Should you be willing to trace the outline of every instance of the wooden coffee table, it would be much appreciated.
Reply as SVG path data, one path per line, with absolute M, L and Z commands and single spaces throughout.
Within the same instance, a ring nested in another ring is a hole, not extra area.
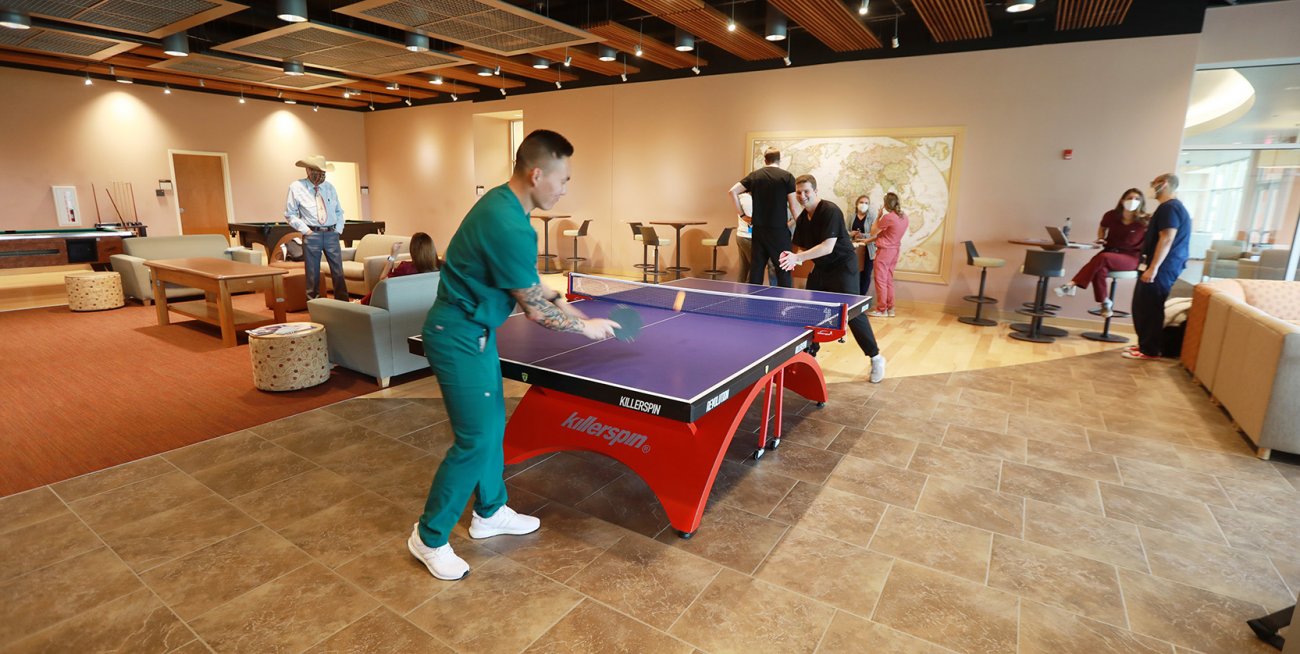
M 237 329 L 285 322 L 283 275 L 287 270 L 217 258 L 185 258 L 145 261 L 144 265 L 150 269 L 159 326 L 170 324 L 169 310 L 220 327 L 223 344 L 228 348 L 237 345 Z M 269 279 L 275 299 L 274 316 L 270 317 L 234 309 L 231 303 L 231 291 L 248 290 L 265 283 Z M 167 282 L 197 288 L 204 291 L 205 299 L 168 304 L 165 289 Z

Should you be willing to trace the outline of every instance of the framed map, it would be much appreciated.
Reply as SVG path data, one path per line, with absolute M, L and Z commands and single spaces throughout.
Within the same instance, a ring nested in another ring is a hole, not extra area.
M 853 202 L 861 195 L 869 195 L 872 215 L 881 206 L 885 193 L 896 192 L 909 221 L 896 274 L 899 280 L 947 284 L 950 271 L 955 228 L 955 202 L 960 156 L 964 135 L 962 126 L 876 130 L 755 132 L 747 134 L 745 158 L 746 172 L 763 166 L 763 150 L 774 146 L 782 152 L 782 166 L 795 176 L 810 174 L 817 179 L 820 199 L 837 204 L 848 216 Z

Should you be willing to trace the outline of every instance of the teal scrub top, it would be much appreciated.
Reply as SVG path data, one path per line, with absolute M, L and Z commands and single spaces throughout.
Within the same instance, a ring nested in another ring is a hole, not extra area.
M 470 210 L 450 242 L 441 272 L 436 304 L 448 304 L 459 307 L 472 322 L 492 330 L 504 322 L 514 310 L 516 302 L 508 290 L 528 288 L 540 283 L 536 266 L 537 254 L 537 235 L 518 199 L 505 183 L 483 195 Z

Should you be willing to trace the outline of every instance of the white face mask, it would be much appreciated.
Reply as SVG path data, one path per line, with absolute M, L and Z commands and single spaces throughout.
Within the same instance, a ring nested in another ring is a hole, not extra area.
M 1135 199 L 1124 200 L 1123 205 L 1125 209 L 1131 212 L 1137 210 L 1140 205 L 1140 200 Z
M 857 211 L 864 214 L 868 211 L 869 205 L 865 203 L 861 203 L 857 205 Z

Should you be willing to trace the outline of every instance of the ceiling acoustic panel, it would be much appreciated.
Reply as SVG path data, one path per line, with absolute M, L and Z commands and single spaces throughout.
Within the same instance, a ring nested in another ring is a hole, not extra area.
M 39 17 L 108 30 L 158 38 L 205 23 L 243 10 L 247 6 L 224 0 L 0 0 L 0 6 Z
M 200 54 L 193 54 L 187 57 L 180 57 L 165 59 L 149 65 L 149 68 L 188 74 L 201 77 L 222 79 L 230 81 L 265 85 L 288 89 L 311 90 L 348 83 L 349 79 L 309 73 L 293 76 L 285 74 L 281 67 L 246 62 L 222 57 Z
M 580 29 L 498 0 L 364 0 L 335 10 L 338 13 L 490 52 L 504 56 L 510 56 L 598 41 L 597 37 Z
M 68 56 L 73 58 L 101 61 L 137 47 L 136 43 L 39 27 L 24 30 L 0 29 L 0 48 L 47 54 Z
M 876 35 L 870 31 L 855 12 L 851 11 L 842 0 L 771 0 L 771 4 L 828 47 L 837 52 L 847 52 L 878 48 L 883 46 Z M 920 0 L 915 2 L 919 6 Z
M 680 28 L 716 47 L 748 61 L 778 59 L 786 55 L 786 50 L 769 41 L 747 28 L 739 25 L 735 31 L 727 31 L 728 15 L 700 0 L 626 0 L 630 4 Z
M 1056 30 L 1061 31 L 1066 30 L 1095 28 L 1123 24 L 1133 0 L 1061 0 L 1056 16 Z
M 298 61 L 306 65 L 362 76 L 375 77 L 388 76 L 463 64 L 465 60 L 439 51 L 411 52 L 402 44 L 331 26 L 309 22 L 304 22 L 286 26 L 220 45 L 215 46 L 215 50 L 280 62 L 289 60 Z
M 914 0 L 914 4 L 924 23 L 936 42 L 947 42 L 992 37 L 992 31 L 990 19 L 983 0 Z

